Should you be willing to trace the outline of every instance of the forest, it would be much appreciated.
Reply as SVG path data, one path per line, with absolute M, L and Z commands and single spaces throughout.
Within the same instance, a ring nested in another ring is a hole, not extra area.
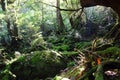
M 120 80 L 120 5 L 120 0 L 62 0 L 0 0 L 0 80 Z

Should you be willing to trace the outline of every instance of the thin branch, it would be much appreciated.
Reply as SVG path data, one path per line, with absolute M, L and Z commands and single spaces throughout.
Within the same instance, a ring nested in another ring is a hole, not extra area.
M 61 11 L 79 11 L 81 9 L 83 8 L 73 9 L 61 9 L 61 8 L 54 5 L 48 4 L 49 3 L 45 3 L 41 1 L 40 2 L 49 6 L 54 7 L 60 10 Z

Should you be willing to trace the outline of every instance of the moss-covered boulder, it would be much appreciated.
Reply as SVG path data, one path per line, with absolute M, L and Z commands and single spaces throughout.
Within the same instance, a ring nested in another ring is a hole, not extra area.
M 64 58 L 63 58 L 61 54 L 60 54 L 55 51 L 52 51 L 47 50 L 43 51 L 36 51 L 31 54 L 24 56 L 21 57 L 16 61 L 11 64 L 11 72 L 16 75 L 16 79 L 19 80 L 35 80 L 44 79 L 48 77 L 53 77 L 63 69 L 66 67 L 66 62 Z
M 97 51 L 97 54 L 107 58 L 112 58 L 118 60 L 120 60 L 120 48 L 116 47 L 110 47 L 102 51 Z

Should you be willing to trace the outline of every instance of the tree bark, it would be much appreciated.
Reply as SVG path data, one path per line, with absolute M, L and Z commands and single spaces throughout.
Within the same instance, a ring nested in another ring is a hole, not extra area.
M 1 0 L 0 4 L 1 3 L 2 10 L 5 11 L 6 11 L 5 4 L 5 0 Z
M 61 34 L 65 32 L 65 25 L 64 25 L 62 16 L 60 11 L 57 7 L 57 18 L 58 30 L 58 34 Z M 56 4 L 58 8 L 59 6 L 60 8 L 60 0 L 57 0 Z
M 7 26 L 8 32 L 11 38 L 11 41 L 9 46 L 12 48 L 18 48 L 19 45 L 18 42 L 20 39 L 18 37 L 18 29 L 17 25 L 13 19 L 13 22 L 8 19 L 6 19 Z M 11 21 L 13 25 L 13 29 L 11 29 Z

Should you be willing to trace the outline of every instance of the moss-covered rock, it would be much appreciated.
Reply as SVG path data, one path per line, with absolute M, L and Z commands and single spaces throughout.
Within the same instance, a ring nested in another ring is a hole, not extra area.
M 97 55 L 98 54 L 105 57 L 110 58 L 112 58 L 120 60 L 120 48 L 116 47 L 110 47 L 102 51 L 97 51 Z
M 58 73 L 59 73 L 60 70 L 65 68 L 66 66 L 66 62 L 62 56 L 60 56 L 62 55 L 54 51 L 44 50 L 46 51 L 36 51 L 31 54 L 28 54 L 30 55 L 20 57 L 18 60 L 11 64 L 11 72 L 16 75 L 16 79 L 19 80 L 33 80 L 40 79 L 44 79 L 48 77 L 52 77 L 56 75 Z

